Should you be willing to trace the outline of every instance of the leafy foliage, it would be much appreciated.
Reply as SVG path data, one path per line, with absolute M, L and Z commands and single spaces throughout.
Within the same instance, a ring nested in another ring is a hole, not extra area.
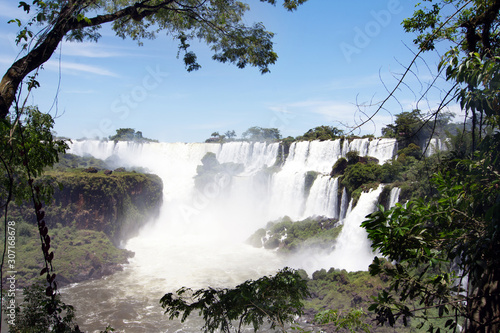
M 336 331 L 343 329 L 353 333 L 359 332 L 363 332 L 370 333 L 371 326 L 365 322 L 366 318 L 366 313 L 361 309 L 351 309 L 345 313 L 339 310 L 333 310 L 331 309 L 322 311 L 316 314 L 315 318 L 315 322 L 319 324 L 324 324 L 331 323 L 337 328 Z
M 91 230 L 79 230 L 72 226 L 63 226 L 59 224 L 51 228 L 52 248 L 58 254 L 57 261 L 57 280 L 60 285 L 64 285 L 104 276 L 120 270 L 122 265 L 126 263 L 131 255 L 129 251 L 115 247 L 103 232 Z M 18 231 L 16 242 L 16 283 L 17 287 L 26 287 L 39 280 L 40 270 L 43 268 L 37 229 L 32 223 L 23 222 L 16 218 L 16 227 Z
M 320 217 L 308 218 L 301 221 L 292 221 L 286 217 L 280 221 L 270 222 L 265 229 L 258 229 L 247 241 L 255 247 L 264 247 L 268 249 L 277 249 L 281 252 L 292 252 L 301 249 L 313 247 L 322 249 L 329 248 L 338 236 L 343 226 L 339 225 L 337 220 Z
M 52 198 L 46 202 L 51 207 L 45 211 L 45 217 L 51 222 L 51 247 L 58 255 L 58 283 L 75 282 L 108 274 L 119 269 L 119 265 L 127 262 L 129 252 L 115 247 L 123 240 L 135 234 L 148 218 L 158 213 L 162 200 L 162 182 L 158 176 L 133 172 L 114 172 L 109 175 L 102 172 L 88 173 L 80 169 L 68 169 L 59 164 L 58 171 L 48 171 L 34 183 L 54 187 Z M 17 244 L 18 280 L 19 287 L 27 284 L 39 275 L 43 256 L 40 252 L 39 240 L 32 207 L 25 203 L 20 205 L 10 205 L 7 220 L 16 222 L 18 234 Z M 86 167 L 87 163 L 102 164 L 102 161 L 82 158 L 70 158 L 71 163 Z M 64 156 L 61 161 L 68 160 Z
M 420 110 L 414 110 L 410 112 L 404 112 L 397 114 L 394 124 L 390 124 L 383 128 L 382 129 L 382 136 L 396 138 L 398 141 L 399 148 L 405 148 L 412 144 L 419 146 L 423 144 L 425 139 L 430 137 L 430 133 L 432 129 L 431 126 L 424 121 L 422 116 Z
M 136 132 L 134 129 L 130 128 L 121 128 L 116 130 L 116 134 L 112 136 L 109 137 L 109 139 L 116 142 L 119 141 L 129 141 L 141 143 L 150 142 L 159 142 L 156 140 L 150 139 L 143 137 L 141 130 Z
M 498 293 L 487 281 L 497 275 L 493 267 L 498 267 L 499 243 L 497 232 L 500 191 L 498 187 L 499 179 L 495 172 L 482 164 L 469 161 L 459 161 L 454 168 L 443 174 L 438 172 L 433 179 L 440 194 L 429 202 L 419 201 L 410 202 L 405 206 L 398 204 L 394 209 L 387 211 L 382 208 L 371 215 L 369 220 L 363 223 L 375 248 L 385 257 L 396 261 L 395 265 L 387 265 L 378 259 L 369 267 L 372 274 L 383 273 L 392 278 L 391 290 L 398 292 L 399 300 L 394 299 L 387 292 L 379 295 L 378 304 L 372 308 L 379 314 L 379 321 L 391 324 L 400 315 L 404 320 L 415 315 L 428 320 L 430 308 L 438 308 L 440 317 L 449 314 L 454 326 L 458 317 L 462 316 L 470 320 L 476 320 L 473 306 L 477 301 L 477 295 L 484 297 L 490 308 L 490 314 L 482 314 L 487 318 L 481 318 L 482 323 L 488 325 L 495 315 Z M 404 302 L 410 300 L 418 300 L 422 314 L 414 314 L 415 309 L 410 310 Z M 461 289 L 462 284 L 457 282 L 469 282 L 466 290 Z M 486 290 L 490 290 L 486 296 Z
M 319 126 L 309 130 L 304 134 L 296 138 L 297 141 L 307 141 L 318 140 L 322 141 L 327 140 L 334 140 L 339 138 L 343 136 L 345 132 L 335 127 L 322 125 L 324 126 Z
M 296 315 L 300 316 L 304 310 L 302 301 L 308 294 L 306 281 L 298 272 L 285 267 L 273 276 L 265 276 L 257 280 L 249 280 L 231 289 L 215 289 L 211 287 L 194 291 L 188 288 L 181 288 L 175 294 L 171 293 L 165 294 L 160 301 L 161 306 L 166 309 L 165 313 L 172 319 L 181 316 L 181 322 L 185 321 L 193 311 L 198 311 L 205 321 L 203 332 L 214 332 L 218 330 L 225 332 L 235 331 L 240 332 L 243 325 L 251 325 L 256 332 L 266 322 L 270 324 L 271 329 L 278 328 L 284 332 L 286 324 L 292 322 Z
M 72 154 L 60 154 L 58 162 L 54 164 L 51 170 L 58 171 L 70 171 L 67 169 L 85 169 L 93 167 L 99 170 L 110 168 L 104 161 L 93 157 L 94 156 L 80 156 Z
M 0 122 L 1 139 L 0 152 L 0 157 L 2 172 L 0 197 L 1 205 L 4 208 L 12 199 L 19 203 L 26 201 L 31 200 L 31 194 L 28 184 L 28 180 L 29 176 L 26 169 L 27 161 L 29 161 L 29 166 L 32 177 L 37 177 L 42 174 L 47 166 L 51 166 L 58 161 L 59 153 L 63 153 L 68 147 L 65 141 L 60 139 L 54 139 L 51 132 L 54 124 L 52 117 L 39 111 L 37 107 L 29 107 L 19 114 L 17 118 L 9 119 Z M 50 198 L 50 188 L 43 187 L 41 190 L 45 198 Z
M 412 17 L 403 20 L 403 26 L 407 32 L 414 32 L 418 34 L 414 42 L 421 50 L 426 51 L 435 49 L 437 43 L 444 41 L 453 41 L 456 46 L 461 50 L 467 52 L 474 52 L 478 50 L 482 50 L 482 56 L 491 52 L 493 55 L 500 45 L 498 37 L 498 31 L 494 28 L 499 22 L 498 12 L 500 7 L 499 1 L 484 1 L 480 0 L 466 1 L 452 0 L 450 1 L 429 1 L 434 3 L 428 5 L 424 4 L 419 4 Z
M 432 176 L 434 189 L 426 200 L 415 200 L 403 206 L 399 205 L 388 211 L 381 210 L 373 214 L 364 224 L 376 249 L 395 264 L 391 265 L 376 259 L 369 270 L 374 274 L 383 274 L 391 278 L 390 290 L 380 293 L 376 302 L 371 308 L 377 313 L 379 322 L 392 325 L 399 316 L 405 321 L 412 316 L 422 319 L 420 328 L 427 324 L 430 332 L 444 328 L 455 330 L 460 323 L 466 332 L 490 331 L 495 332 L 500 329 L 500 293 L 497 282 L 500 278 L 499 261 L 500 240 L 498 234 L 500 193 L 498 185 L 500 168 L 499 158 L 500 137 L 498 130 L 500 123 L 499 90 L 499 44 L 500 1 L 451 1 L 437 1 L 429 7 L 421 3 L 413 16 L 404 22 L 405 30 L 419 33 L 415 41 L 422 51 L 433 50 L 440 40 L 452 41 L 455 45 L 443 57 L 438 69 L 443 71 L 453 86 L 448 93 L 449 99 L 444 98 L 441 104 L 445 105 L 455 99 L 466 113 L 468 121 L 463 128 L 470 128 L 470 145 L 454 144 L 461 149 L 453 154 L 461 158 L 441 164 Z M 440 328 L 428 320 L 434 316 L 445 319 Z M 454 10 L 448 11 L 446 6 L 450 6 Z
M 51 305 L 51 298 L 45 294 L 45 286 L 39 281 L 23 289 L 23 299 L 21 307 L 17 306 L 15 310 L 15 314 L 14 325 L 9 325 L 9 332 L 16 333 L 76 333 L 81 332 L 78 327 L 75 321 L 75 314 L 73 306 L 67 305 L 60 300 L 60 296 L 56 296 L 57 307 L 63 316 L 61 322 L 54 321 L 54 317 L 48 315 L 48 310 Z
M 359 163 L 348 165 L 345 171 L 343 176 L 342 183 L 347 189 L 351 193 L 362 185 L 371 183 L 375 182 L 379 179 L 381 167 L 376 163 Z
M 242 137 L 247 139 L 251 141 L 275 141 L 280 140 L 281 136 L 279 129 L 275 128 L 263 128 L 256 126 L 255 126 L 248 129 L 244 132 L 243 131 Z
M 58 154 L 63 152 L 68 148 L 64 140 L 54 139 L 51 132 L 53 125 L 53 120 L 51 116 L 40 112 L 36 107 L 16 108 L 15 118 L 2 120 L 0 126 L 1 143 L 0 148 L 1 174 L 0 197 L 4 223 L 4 248 L 0 270 L 3 276 L 4 257 L 7 249 L 7 231 L 8 221 L 7 216 L 10 204 L 13 200 L 18 204 L 29 201 L 33 206 L 32 214 L 36 219 L 45 267 L 41 270 L 40 275 L 45 275 L 47 282 L 46 295 L 51 297 L 52 302 L 46 307 L 55 322 L 62 325 L 63 321 L 60 314 L 55 292 L 57 288 L 55 280 L 56 274 L 53 273 L 52 264 L 54 253 L 50 247 L 50 238 L 44 218 L 46 213 L 42 208 L 42 200 L 49 200 L 52 194 L 52 187 L 41 183 L 35 185 L 35 179 L 40 176 L 46 167 L 54 164 L 58 159 Z M 3 277 L 0 283 L 3 286 Z
M 328 270 L 322 269 L 312 273 L 312 278 L 308 280 L 308 288 L 312 296 L 305 301 L 305 313 L 303 320 L 314 323 L 314 328 L 320 331 L 329 332 L 339 331 L 344 332 L 349 329 L 362 333 L 364 328 L 368 328 L 370 332 L 376 333 L 403 332 L 413 332 L 415 327 L 404 327 L 402 321 L 398 321 L 394 328 L 374 325 L 376 316 L 371 311 L 366 311 L 378 293 L 388 287 L 388 279 L 385 275 L 374 276 L 365 271 L 351 272 L 333 268 Z M 308 331 L 306 325 L 304 331 Z

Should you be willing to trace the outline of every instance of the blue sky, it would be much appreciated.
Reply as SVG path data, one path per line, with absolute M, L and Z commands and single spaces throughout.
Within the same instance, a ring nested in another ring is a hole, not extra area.
M 373 1 L 362 0 L 354 1 L 310 0 L 292 14 L 282 8 L 252 0 L 248 2 L 252 9 L 245 19 L 248 24 L 259 21 L 275 34 L 274 42 L 279 58 L 269 74 L 261 75 L 256 68 L 239 69 L 231 65 L 214 62 L 207 47 L 203 45 L 193 45 L 202 69 L 188 74 L 181 59 L 177 59 L 177 44 L 166 36 L 160 34 L 156 40 L 146 40 L 141 48 L 133 40 L 122 40 L 106 25 L 101 32 L 102 36 L 98 43 L 63 43 L 40 73 L 38 79 L 41 85 L 29 98 L 29 102 L 57 116 L 55 128 L 57 134 L 75 139 L 85 137 L 106 137 L 115 133 L 116 128 L 130 127 L 142 131 L 144 136 L 167 142 L 203 142 L 214 130 L 222 133 L 234 129 L 239 137 L 249 127 L 254 126 L 279 128 L 283 136 L 297 136 L 316 126 L 329 125 L 347 130 L 367 117 L 360 111 L 370 114 L 377 108 L 358 106 L 378 103 L 385 98 L 396 82 L 396 78 L 412 58 L 416 48 L 411 44 L 414 36 L 403 31 L 401 21 L 412 14 L 416 2 L 399 0 Z M 353 133 L 379 135 L 381 127 L 393 121 L 393 115 L 414 108 L 421 92 L 426 88 L 425 81 L 431 77 L 428 68 L 435 70 L 438 59 L 437 54 L 429 54 L 408 78 L 407 85 L 398 90 L 398 101 L 392 100 L 372 121 Z M 20 52 L 13 42 L 18 27 L 6 22 L 13 17 L 24 17 L 22 11 L 16 8 L 17 1 L 0 1 L 0 71 L 2 75 Z M 418 108 L 425 110 L 434 108 L 442 91 L 431 91 L 426 101 L 419 101 Z M 439 87 L 447 87 L 446 83 L 440 82 Z

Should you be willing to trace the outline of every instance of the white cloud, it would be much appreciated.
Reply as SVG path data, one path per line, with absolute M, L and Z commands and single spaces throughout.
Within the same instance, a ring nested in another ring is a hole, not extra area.
M 44 68 L 51 70 L 59 71 L 59 67 L 65 74 L 78 75 L 83 73 L 94 74 L 104 76 L 119 77 L 119 75 L 107 69 L 95 66 L 83 64 L 62 61 L 60 62 L 56 60 L 50 60 L 44 64 Z
M 351 120 L 356 110 L 356 106 L 352 104 L 334 101 L 326 100 L 307 100 L 287 104 L 285 108 L 287 111 L 297 114 L 314 113 L 322 116 L 324 121 L 331 122 L 339 121 L 343 122 Z
M 89 65 L 70 62 L 54 60 L 50 60 L 43 64 L 43 68 L 47 70 L 54 71 L 58 71 L 61 69 L 64 74 L 75 75 L 80 75 L 85 73 L 102 76 L 117 77 L 121 77 L 117 73 L 101 67 Z M 10 66 L 15 61 L 12 57 L 0 55 L 0 64 L 3 65 Z M 4 72 L 7 68 L 1 70 Z
M 317 117 L 316 124 L 329 124 L 344 130 L 347 132 L 353 130 L 353 134 L 371 134 L 380 135 L 380 129 L 387 124 L 392 122 L 392 117 L 388 112 L 381 110 L 374 116 L 372 120 L 367 121 L 374 113 L 377 109 L 377 106 L 369 107 L 358 106 L 353 103 L 342 102 L 330 100 L 305 100 L 272 107 L 269 109 L 276 110 L 284 110 L 294 116 L 289 117 L 292 122 L 301 122 L 307 119 L 308 121 Z M 355 128 L 365 122 L 367 123 L 359 128 Z
M 120 51 L 114 50 L 110 50 L 106 45 L 90 42 L 62 42 L 61 48 L 63 56 L 74 56 L 94 58 L 101 58 L 120 57 L 128 55 L 127 53 Z

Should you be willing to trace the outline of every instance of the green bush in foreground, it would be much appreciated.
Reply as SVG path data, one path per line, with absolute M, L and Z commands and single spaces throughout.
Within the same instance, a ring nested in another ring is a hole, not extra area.
M 8 309 L 4 309 L 9 323 L 9 332 L 14 333 L 77 333 L 81 332 L 75 321 L 75 315 L 73 306 L 67 305 L 61 301 L 59 296 L 55 296 L 56 308 L 62 320 L 56 321 L 56 316 L 50 315 L 51 311 L 50 308 L 54 306 L 50 296 L 46 296 L 45 291 L 45 285 L 40 280 L 28 287 L 24 288 L 23 293 L 24 298 L 20 306 L 16 306 L 14 316 L 8 316 L 12 314 Z
M 303 314 L 303 299 L 309 295 L 306 281 L 300 272 L 285 268 L 273 276 L 265 276 L 257 280 L 248 280 L 232 289 L 215 289 L 211 287 L 194 291 L 184 287 L 178 290 L 175 294 L 171 293 L 165 294 L 160 301 L 161 305 L 170 319 L 178 318 L 182 313 L 181 321 L 184 322 L 193 311 L 198 311 L 205 321 L 202 331 L 211 333 L 220 330 L 224 332 L 241 332 L 242 325 L 251 325 L 256 332 L 265 322 L 270 324 L 271 329 L 277 329 L 286 332 L 285 324 L 293 322 L 294 318 Z

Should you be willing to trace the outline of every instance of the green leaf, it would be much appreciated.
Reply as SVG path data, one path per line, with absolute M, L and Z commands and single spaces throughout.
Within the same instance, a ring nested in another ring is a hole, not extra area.
M 19 2 L 19 6 L 17 7 L 21 8 L 19 7 L 23 7 L 23 10 L 28 13 L 29 13 L 30 9 L 30 5 L 23 1 L 21 1 Z
M 22 24 L 20 20 L 18 19 L 12 19 L 8 21 L 9 25 L 11 23 L 17 23 L 17 24 L 19 28 Z

